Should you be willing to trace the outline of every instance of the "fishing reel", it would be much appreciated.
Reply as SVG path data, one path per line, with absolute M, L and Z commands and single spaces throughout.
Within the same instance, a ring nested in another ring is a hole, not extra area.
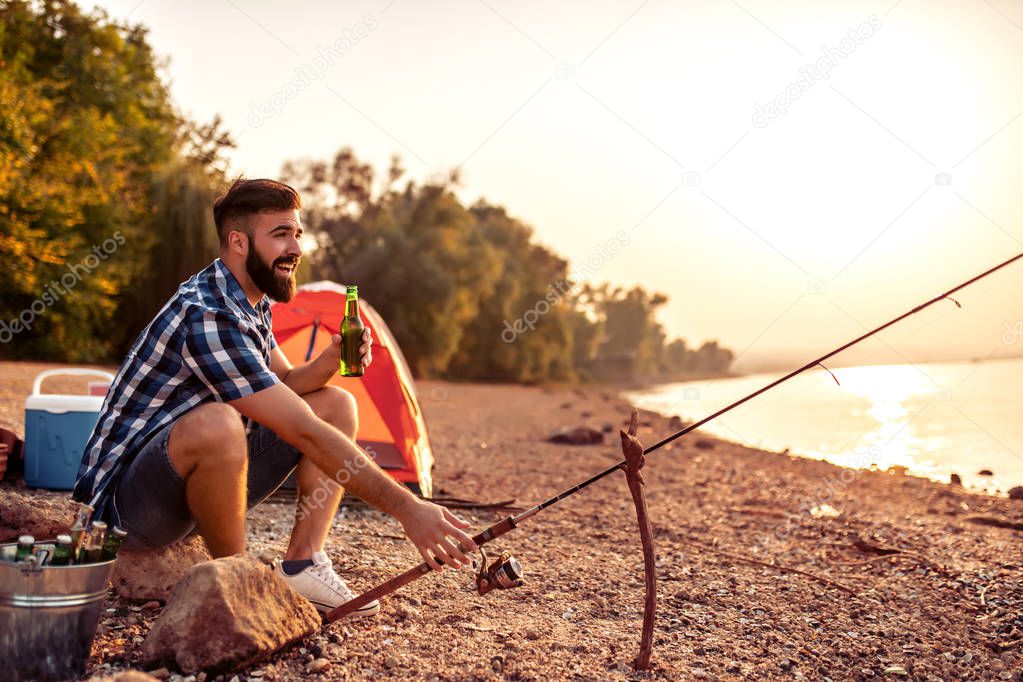
M 480 596 L 484 596 L 493 589 L 509 589 L 523 585 L 523 573 L 521 563 L 505 550 L 488 568 L 487 563 L 487 556 L 482 547 L 479 549 L 480 557 L 476 579 L 477 591 Z

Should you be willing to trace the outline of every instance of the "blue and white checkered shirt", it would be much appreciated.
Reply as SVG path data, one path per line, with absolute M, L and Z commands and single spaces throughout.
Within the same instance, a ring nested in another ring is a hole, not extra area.
M 213 401 L 228 402 L 278 384 L 279 379 L 269 368 L 271 351 L 277 346 L 271 330 L 270 302 L 266 296 L 252 307 L 236 279 L 219 258 L 184 283 L 135 341 L 107 394 L 96 426 L 85 448 L 73 496 L 75 500 L 91 503 L 96 509 L 94 517 L 116 523 L 116 511 L 109 502 L 118 479 L 137 454 L 158 431 L 198 405 Z

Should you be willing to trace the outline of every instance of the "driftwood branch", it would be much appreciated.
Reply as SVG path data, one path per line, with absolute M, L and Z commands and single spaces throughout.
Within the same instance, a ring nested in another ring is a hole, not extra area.
M 624 470 L 629 488 L 635 505 L 643 552 L 645 581 L 645 595 L 644 612 L 640 651 L 634 662 L 634 667 L 638 670 L 649 670 L 652 652 L 656 605 L 656 572 L 655 551 L 644 492 L 645 483 L 641 470 L 645 463 L 643 447 L 635 437 L 638 426 L 638 411 L 632 409 L 629 429 L 620 433 L 625 462 Z

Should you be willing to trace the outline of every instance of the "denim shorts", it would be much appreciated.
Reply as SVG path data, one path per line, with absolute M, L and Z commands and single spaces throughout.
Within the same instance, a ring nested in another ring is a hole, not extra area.
M 134 549 L 157 549 L 181 540 L 195 529 L 196 522 L 188 507 L 185 482 L 173 467 L 169 457 L 168 442 L 174 422 L 157 432 L 128 466 L 114 492 L 113 502 L 120 525 L 128 533 L 124 546 Z M 247 504 L 250 509 L 268 498 L 293 472 L 302 457 L 300 452 L 267 427 L 253 422 L 248 434 Z

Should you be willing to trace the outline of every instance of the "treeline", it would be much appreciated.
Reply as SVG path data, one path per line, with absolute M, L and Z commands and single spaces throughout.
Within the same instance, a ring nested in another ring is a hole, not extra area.
M 598 246 L 588 261 L 575 267 L 534 241 L 531 229 L 499 207 L 482 200 L 467 208 L 453 191 L 457 176 L 444 183 L 419 184 L 407 179 L 397 157 L 382 178 L 346 148 L 330 159 L 286 163 L 283 178 L 295 186 L 304 196 L 303 221 L 320 246 L 307 257 L 309 277 L 356 284 L 387 321 L 417 375 L 457 379 L 529 382 L 584 379 L 619 380 L 656 379 L 726 373 L 733 359 L 732 352 L 711 342 L 691 350 L 681 338 L 670 341 L 655 316 L 668 297 L 636 287 L 628 290 L 590 282 L 593 274 L 629 242 L 623 231 Z
M 213 259 L 218 250 L 210 205 L 229 183 L 222 152 L 235 144 L 217 120 L 200 125 L 175 110 L 143 27 L 118 24 L 100 11 L 84 12 L 70 1 L 0 1 L 0 246 L 6 264 L 0 271 L 0 356 L 76 362 L 117 361 L 178 284 Z M 418 184 L 406 178 L 397 158 L 382 178 L 345 148 L 330 160 L 287 163 L 282 175 L 304 194 L 306 228 L 318 241 L 299 277 L 355 282 L 389 323 L 418 376 L 525 382 L 585 379 L 651 379 L 727 372 L 733 354 L 711 342 L 691 350 L 680 338 L 669 342 L 655 317 L 666 297 L 637 288 L 626 290 L 592 282 L 593 264 L 571 265 L 533 241 L 531 228 L 486 201 L 464 207 L 448 183 Z

